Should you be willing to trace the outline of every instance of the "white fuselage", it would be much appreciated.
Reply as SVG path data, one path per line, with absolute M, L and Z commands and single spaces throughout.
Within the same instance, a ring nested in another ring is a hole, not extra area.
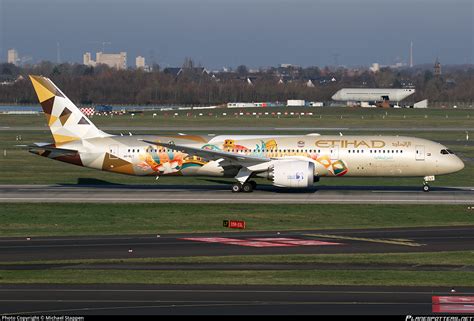
M 229 161 L 214 160 L 210 161 L 188 154 L 145 143 L 141 139 L 173 143 L 198 148 L 221 150 L 239 154 L 270 158 L 269 163 L 281 160 L 301 160 L 314 163 L 314 176 L 322 177 L 337 176 L 388 176 L 392 177 L 429 176 L 448 174 L 461 170 L 464 166 L 463 162 L 454 154 L 446 152 L 447 148 L 441 144 L 424 139 L 399 136 L 331 136 L 327 135 L 287 136 L 225 135 L 212 137 L 202 136 L 161 136 L 144 135 L 140 136 L 112 136 L 73 142 L 62 147 L 78 150 L 83 166 L 104 170 L 136 175 L 178 175 L 235 177 L 240 165 Z M 121 169 L 121 161 L 132 165 Z
M 335 93 L 332 97 L 333 100 L 338 101 L 381 101 L 385 99 L 392 101 L 400 101 L 411 95 L 415 93 L 415 89 L 407 88 L 394 89 L 392 88 L 343 88 Z

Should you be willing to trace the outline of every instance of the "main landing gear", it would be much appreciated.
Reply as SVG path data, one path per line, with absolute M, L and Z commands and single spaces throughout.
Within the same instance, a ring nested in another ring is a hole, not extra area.
M 255 181 L 249 180 L 252 174 L 252 171 L 245 167 L 242 167 L 237 174 L 235 178 L 236 178 L 238 182 L 234 183 L 232 186 L 232 191 L 233 193 L 242 192 L 250 193 L 251 192 L 255 189 L 257 185 Z
M 256 187 L 257 185 L 255 181 L 250 181 L 243 183 L 237 182 L 232 185 L 232 192 L 236 193 L 239 192 L 244 192 L 248 193 L 253 191 Z

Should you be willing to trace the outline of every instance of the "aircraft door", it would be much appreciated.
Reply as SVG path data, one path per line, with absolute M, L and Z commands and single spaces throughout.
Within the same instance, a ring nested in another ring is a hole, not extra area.
M 332 160 L 336 159 L 339 159 L 339 147 L 337 146 L 335 146 L 330 149 L 331 160 L 332 158 Z
M 414 148 L 416 149 L 415 153 L 415 157 L 417 161 L 424 161 L 425 159 L 425 147 L 421 145 L 418 145 Z
M 109 159 L 118 159 L 119 148 L 120 147 L 116 144 L 109 146 Z

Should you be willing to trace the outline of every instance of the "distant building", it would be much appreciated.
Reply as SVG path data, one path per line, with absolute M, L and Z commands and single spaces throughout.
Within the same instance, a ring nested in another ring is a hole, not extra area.
M 295 107 L 304 106 L 306 105 L 306 101 L 304 100 L 293 99 L 289 99 L 288 101 L 287 99 L 287 106 L 290 107 Z
M 319 77 L 314 79 L 313 84 L 316 80 L 319 84 L 320 85 L 329 85 L 334 83 L 337 82 L 336 78 L 332 76 L 322 76 L 324 77 Z
M 136 68 L 139 69 L 145 69 L 145 58 L 141 56 L 137 56 L 136 59 Z
M 117 54 L 108 54 L 101 52 L 96 52 L 96 61 L 92 60 L 90 52 L 86 52 L 83 56 L 83 64 L 90 66 L 95 66 L 99 64 L 103 64 L 107 65 L 112 68 L 121 69 L 127 69 L 127 52 L 121 52 Z
M 25 78 L 21 75 L 19 75 L 16 79 L 12 81 L 10 79 L 10 81 L 8 80 L 0 82 L 0 86 L 8 86 L 13 85 L 19 81 L 23 80 Z
M 167 67 L 162 71 L 166 74 L 171 75 L 177 78 L 183 74 L 185 74 L 190 77 L 199 77 L 203 75 L 209 75 L 209 71 L 202 67 L 185 68 L 175 67 Z
M 166 68 L 162 71 L 166 74 L 173 75 L 171 76 L 177 77 L 183 72 L 183 68 L 177 67 L 168 67 Z
M 7 62 L 16 65 L 18 65 L 20 60 L 18 54 L 17 50 L 13 49 L 9 49 L 8 52 L 7 58 Z
M 414 108 L 427 108 L 428 106 L 428 100 L 426 99 L 421 101 L 420 101 L 414 104 L 413 107 Z
M 258 106 L 254 103 L 237 102 L 233 102 L 231 103 L 227 103 L 227 107 L 230 108 L 247 108 L 256 107 Z
M 434 65 L 434 75 L 436 76 L 440 76 L 441 74 L 441 64 L 438 59 L 437 57 Z
M 96 64 L 96 62 L 92 60 L 91 53 L 89 52 L 85 52 L 83 56 L 83 64 L 85 65 L 94 67 Z
M 370 70 L 375 73 L 379 71 L 380 69 L 380 64 L 378 63 L 373 63 L 371 67 L 369 67 Z
M 282 64 L 280 64 L 280 68 L 301 68 L 299 67 L 301 66 L 292 64 L 284 63 Z

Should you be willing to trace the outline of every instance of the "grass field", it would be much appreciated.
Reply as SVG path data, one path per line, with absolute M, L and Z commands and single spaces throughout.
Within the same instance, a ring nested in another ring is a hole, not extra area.
M 94 116 L 91 120 L 98 126 L 110 126 L 127 128 L 134 127 L 155 127 L 159 128 L 174 127 L 182 127 L 184 131 L 188 127 L 204 127 L 215 126 L 227 128 L 252 126 L 261 127 L 269 126 L 282 127 L 354 127 L 367 128 L 376 127 L 387 128 L 454 127 L 458 128 L 473 127 L 474 123 L 474 109 L 395 109 L 331 108 L 262 108 L 240 109 L 223 109 L 192 111 L 147 112 L 133 116 L 129 114 L 118 116 Z M 45 126 L 46 121 L 43 115 L 0 115 L 0 127 L 11 126 Z M 280 111 L 282 115 L 271 115 Z M 284 115 L 285 111 L 289 115 Z M 178 112 L 178 116 L 173 115 Z M 265 115 L 266 111 L 269 115 Z
M 303 254 L 281 255 L 253 255 L 231 256 L 207 256 L 152 258 L 105 259 L 86 259 L 64 260 L 23 261 L 15 262 L 0 262 L 0 265 L 6 266 L 11 265 L 23 265 L 42 264 L 46 265 L 65 264 L 77 265 L 78 264 L 112 264 L 123 263 L 130 264 L 132 263 L 141 264 L 235 264 L 247 263 L 248 264 L 298 264 L 302 265 L 323 263 L 328 264 L 364 264 L 376 266 L 381 264 L 404 265 L 432 265 L 455 266 L 474 266 L 474 252 L 470 251 L 454 251 L 450 252 L 419 252 L 415 253 L 351 254 Z
M 254 285 L 365 285 L 404 286 L 474 286 L 474 272 L 446 271 L 441 272 L 435 271 L 401 271 L 385 270 L 381 271 L 363 270 L 315 270 L 241 271 L 141 271 L 119 270 L 0 270 L 0 284 L 11 283 L 73 284 L 99 284 L 103 283 L 126 284 L 156 284 L 165 285 L 169 284 L 176 285 L 180 284 Z
M 0 235 L 5 236 L 103 235 L 146 234 L 213 232 L 229 231 L 221 226 L 224 219 L 245 220 L 248 231 L 265 230 L 303 230 L 316 229 L 396 227 L 474 225 L 472 211 L 461 205 L 318 205 L 226 204 L 160 204 L 82 204 L 78 206 L 70 204 L 9 204 L 3 203 L 0 215 Z

